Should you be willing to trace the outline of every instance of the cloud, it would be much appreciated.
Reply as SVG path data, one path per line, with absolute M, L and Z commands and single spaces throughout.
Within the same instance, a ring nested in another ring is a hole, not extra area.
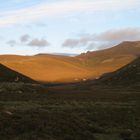
M 119 43 L 123 41 L 135 41 L 140 40 L 140 28 L 126 28 L 122 29 L 114 30 L 109 30 L 101 33 L 99 34 L 86 34 L 86 35 L 81 37 L 77 39 L 66 39 L 62 45 L 63 47 L 67 47 L 71 48 L 76 47 L 82 47 L 86 49 L 84 50 L 101 49 L 102 49 L 110 47 Z
M 24 46 L 37 47 L 45 47 L 50 45 L 50 43 L 45 39 L 41 39 L 35 38 L 31 39 L 31 37 L 27 34 L 25 34 L 21 36 L 17 41 L 15 40 L 10 40 L 6 43 L 8 44 L 12 47 L 16 45 L 20 46 Z
M 97 48 L 97 44 L 94 42 L 90 43 L 85 49 L 86 50 L 94 50 L 92 49 L 96 50 Z
M 27 42 L 30 38 L 31 37 L 27 34 L 26 34 L 24 36 L 23 34 L 20 38 L 20 41 L 23 43 Z
M 65 40 L 65 41 L 62 45 L 62 46 L 67 47 L 74 47 L 79 45 L 80 41 L 75 39 L 69 39 Z
M 6 43 L 8 44 L 12 47 L 16 45 L 16 41 L 15 40 L 11 40 Z
M 88 43 L 93 41 L 94 37 L 94 35 L 91 35 L 87 34 L 86 36 L 76 39 L 66 39 L 62 45 L 64 47 L 73 47 L 77 46 L 81 47 L 82 46 L 86 46 Z
M 118 41 L 116 42 L 121 41 L 127 40 L 131 41 L 140 40 L 140 28 L 126 28 L 124 29 L 114 30 L 110 30 L 102 33 L 96 36 L 95 38 L 96 40 L 105 41 Z
M 50 44 L 47 40 L 43 39 L 36 39 L 38 38 L 32 40 L 26 45 L 30 46 L 43 47 L 49 46 Z
M 103 1 L 105 0 L 68 0 L 66 1 L 55 1 L 48 3 L 49 2 L 45 2 L 41 4 L 36 4 L 36 5 L 20 9 L 8 11 L 1 11 L 0 16 L 0 26 L 4 26 L 9 25 L 26 22 L 30 22 L 36 20 L 37 20 L 40 18 L 48 17 L 52 17 L 66 15 L 69 13 L 72 14 L 72 13 L 81 12 L 86 12 L 111 11 L 115 11 L 126 10 L 131 9 L 131 10 L 139 8 L 140 2 L 139 0 L 117 0 L 113 1 L 109 0 Z

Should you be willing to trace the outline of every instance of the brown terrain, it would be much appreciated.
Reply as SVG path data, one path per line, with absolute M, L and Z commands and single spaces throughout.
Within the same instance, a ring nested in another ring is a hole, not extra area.
M 100 77 L 102 74 L 114 71 L 129 63 L 130 62 L 140 55 L 140 42 L 138 41 L 136 42 L 124 42 L 118 45 L 108 49 L 98 51 L 90 52 L 85 53 L 75 57 L 62 56 L 56 55 L 51 55 L 43 54 L 45 55 L 28 56 L 6 55 L 1 55 L 0 58 L 0 63 L 14 70 L 31 78 L 32 79 L 43 82 L 74 82 L 82 80 L 84 81 L 88 79 L 94 79 Z
M 74 57 L 69 57 L 53 55 L 20 56 L 8 55 L 0 56 L 0 79 L 0 138 L 3 140 L 140 140 L 140 71 L 140 42 L 124 42 L 119 45 L 109 49 L 94 52 L 90 52 Z M 51 82 L 68 82 L 82 80 L 82 81 L 75 83 L 47 84 L 34 83 L 33 79 L 37 79 L 38 81 Z
M 0 82 L 13 82 L 17 83 L 21 82 L 28 83 L 33 83 L 31 84 L 36 83 L 37 83 L 37 82 L 33 80 L 28 77 L 21 74 L 17 72 L 12 70 L 5 66 L 1 64 L 0 65 Z

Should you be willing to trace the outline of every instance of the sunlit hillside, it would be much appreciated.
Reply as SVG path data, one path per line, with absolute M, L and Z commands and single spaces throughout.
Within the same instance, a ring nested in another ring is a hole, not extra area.
M 71 57 L 56 55 L 45 55 L 27 56 L 5 55 L 1 55 L 0 58 L 0 62 L 5 65 L 16 71 L 17 71 L 35 80 L 43 82 L 76 82 L 84 80 L 92 79 L 97 78 L 103 74 L 106 73 L 114 71 L 128 63 L 133 60 L 139 55 L 140 55 L 140 42 L 124 42 L 112 48 L 111 48 L 104 50 L 92 52 L 85 53 L 75 57 Z

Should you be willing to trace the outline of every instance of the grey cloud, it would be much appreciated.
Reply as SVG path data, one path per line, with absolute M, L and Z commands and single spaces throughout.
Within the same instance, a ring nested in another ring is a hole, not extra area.
M 20 41 L 23 43 L 27 42 L 30 38 L 31 37 L 27 34 L 26 34 L 24 36 L 23 34 L 20 38 Z
M 16 45 L 16 41 L 15 40 L 11 40 L 6 43 L 8 44 L 12 47 Z
M 126 29 L 115 30 L 111 30 L 104 32 L 100 34 L 95 37 L 96 40 L 105 41 L 130 41 L 139 40 L 140 38 L 140 28 L 124 28 Z
M 103 32 L 99 34 L 86 34 L 84 37 L 83 35 L 77 39 L 69 39 L 65 40 L 63 44 L 61 45 L 64 47 L 71 47 L 69 48 L 77 47 L 81 47 L 81 46 L 85 48 L 85 50 L 90 49 L 88 50 L 95 49 L 102 49 L 110 47 L 119 43 L 123 41 L 135 41 L 140 40 L 140 28 L 124 28 L 126 29 L 113 30 L 109 30 L 105 32 Z
M 69 39 L 65 40 L 65 41 L 62 45 L 62 46 L 67 47 L 74 47 L 78 45 L 79 44 L 79 40 L 73 39 Z
M 83 37 L 79 40 L 82 45 L 82 46 L 86 45 L 94 40 L 94 35 L 88 35 L 84 37 Z
M 64 47 L 72 47 L 79 46 L 80 47 L 88 45 L 88 43 L 93 41 L 93 35 L 89 36 L 82 37 L 78 39 L 69 39 L 65 40 L 63 44 L 61 45 Z
M 41 47 L 45 47 L 50 45 L 50 44 L 47 40 L 43 39 L 36 39 L 38 38 L 31 40 L 28 44 L 28 46 L 32 46 Z
M 20 37 L 17 41 L 15 40 L 10 40 L 7 42 L 6 43 L 11 46 L 12 46 L 12 47 L 16 45 L 20 46 L 24 46 L 37 47 L 45 47 L 50 45 L 50 43 L 45 39 L 34 38 L 30 39 L 32 38 L 27 34 L 25 34 L 21 36 Z

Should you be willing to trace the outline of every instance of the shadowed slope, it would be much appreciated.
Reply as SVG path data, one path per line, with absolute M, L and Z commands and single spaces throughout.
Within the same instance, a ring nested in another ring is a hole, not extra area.
M 31 79 L 13 70 L 12 70 L 5 66 L 1 64 L 0 65 L 0 82 L 12 82 L 16 83 L 19 82 L 30 83 L 34 83 L 36 82 Z
M 112 85 L 112 84 L 115 85 L 113 84 L 118 85 L 122 85 L 126 84 L 127 85 L 132 84 L 130 85 L 139 84 L 140 87 L 140 57 L 134 60 L 134 61 L 127 65 L 114 72 L 107 74 L 103 75 L 98 81 L 102 83 Z

